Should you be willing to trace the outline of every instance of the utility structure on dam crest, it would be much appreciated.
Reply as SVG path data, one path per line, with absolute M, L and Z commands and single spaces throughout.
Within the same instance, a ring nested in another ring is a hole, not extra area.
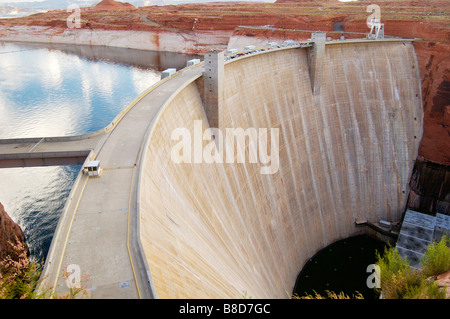
M 206 63 L 196 64 L 164 79 L 141 96 L 106 130 L 71 143 L 90 143 L 90 158 L 101 161 L 103 172 L 101 178 L 91 178 L 80 173 L 75 183 L 56 231 L 43 274 L 56 292 L 67 290 L 67 282 L 61 277 L 65 265 L 78 265 L 81 272 L 90 275 L 87 285 L 93 298 L 240 298 L 244 293 L 255 298 L 290 298 L 299 271 L 306 261 L 320 249 L 337 240 L 366 231 L 355 226 L 355 220 L 400 220 L 406 206 L 410 177 L 417 155 L 423 127 L 423 114 L 419 71 L 412 40 L 402 39 L 324 41 L 318 34 L 317 42 L 262 50 L 228 59 L 223 66 L 223 82 L 210 83 Z M 182 127 L 192 131 L 199 119 L 204 124 L 203 131 L 209 127 L 279 128 L 279 170 L 273 174 L 260 174 L 261 163 L 174 163 L 170 157 L 173 130 Z M 211 86 L 223 94 L 223 100 L 210 104 L 207 89 Z M 52 146 L 50 141 L 43 140 L 31 146 L 33 153 Z M 14 153 L 3 140 L 0 154 Z
M 209 122 L 209 126 L 213 128 L 219 128 L 219 109 L 222 109 L 223 105 L 224 93 L 224 51 L 211 51 L 204 54 L 204 71 L 203 75 L 204 81 L 204 108 Z
M 323 60 L 325 51 L 326 33 L 324 32 L 312 32 L 311 39 L 314 43 L 310 50 L 311 51 L 310 56 L 310 79 L 311 83 L 312 91 L 315 96 L 320 96 L 320 89 L 322 81 L 322 76 Z

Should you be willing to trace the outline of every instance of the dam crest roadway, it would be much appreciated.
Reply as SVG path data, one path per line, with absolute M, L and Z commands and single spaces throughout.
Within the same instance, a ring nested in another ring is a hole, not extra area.
M 75 264 L 83 274 L 88 274 L 87 289 L 91 298 L 180 298 L 240 297 L 243 290 L 258 298 L 287 298 L 292 291 L 298 271 L 310 256 L 331 242 L 358 233 L 353 220 L 398 219 L 406 205 L 408 185 L 422 133 L 423 113 L 418 65 L 411 39 L 387 38 L 382 40 L 357 39 L 325 42 L 320 50 L 320 40 L 273 48 L 267 48 L 225 57 L 224 72 L 216 110 L 206 110 L 207 93 L 204 87 L 205 62 L 187 67 L 160 81 L 139 96 L 103 130 L 79 136 L 31 138 L 0 140 L 0 167 L 16 167 L 62 165 L 85 165 L 92 160 L 99 160 L 103 171 L 99 178 L 80 172 L 73 186 L 60 219 L 44 266 L 43 287 L 51 287 L 52 293 L 67 293 L 68 282 L 62 277 L 67 267 Z M 250 164 L 225 165 L 221 168 L 169 163 L 170 132 L 185 120 L 189 128 L 193 118 L 204 119 L 204 123 L 218 123 L 218 127 L 249 127 L 280 127 L 280 171 L 272 176 L 258 176 Z M 256 216 L 261 209 L 260 198 L 264 198 L 267 208 L 273 214 Z M 255 90 L 267 93 L 266 97 L 246 89 L 254 79 Z M 300 227 L 312 228 L 301 235 L 293 235 L 293 230 Z M 198 189 L 195 184 L 212 182 L 208 190 Z M 334 206 L 350 212 L 339 217 Z M 205 234 L 193 235 L 203 223 Z M 289 265 L 280 265 L 281 258 L 289 259 Z M 357 68 L 358 58 L 364 64 L 363 70 Z M 346 80 L 331 77 L 336 72 Z M 314 210 L 314 216 L 299 212 Z M 242 275 L 242 266 L 251 273 Z M 239 242 L 225 241 L 231 238 L 239 238 Z M 358 100 L 367 99 L 367 107 Z M 287 192 L 277 194 L 281 186 Z M 185 208 L 186 215 L 176 215 Z M 191 227 L 186 218 L 195 221 Z M 187 185 L 189 175 L 193 185 Z M 163 125 L 172 121 L 173 127 Z M 196 168 L 203 170 L 196 176 Z M 385 80 L 379 77 L 389 73 Z M 226 181 L 220 186 L 221 177 Z

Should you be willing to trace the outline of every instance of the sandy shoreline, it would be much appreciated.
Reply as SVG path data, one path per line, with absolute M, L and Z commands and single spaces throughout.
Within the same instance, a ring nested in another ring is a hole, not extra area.
M 187 53 L 200 53 L 209 51 L 211 49 L 226 49 L 232 32 L 226 31 L 222 31 L 179 33 L 170 32 L 111 30 L 91 29 L 62 29 L 50 27 L 34 26 L 16 26 L 10 27 L 4 26 L 0 26 L 0 41 L 34 42 L 43 43 L 62 44 L 106 46 L 156 51 L 166 52 Z

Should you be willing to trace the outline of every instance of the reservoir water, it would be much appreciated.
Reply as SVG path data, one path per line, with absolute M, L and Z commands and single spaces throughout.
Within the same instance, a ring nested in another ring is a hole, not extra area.
M 190 55 L 106 47 L 14 43 L 0 42 L 0 138 L 59 136 L 77 135 L 95 131 L 107 126 L 119 112 L 132 102 L 137 96 L 159 80 L 161 71 L 170 67 L 181 69 L 186 65 L 186 61 L 195 57 Z M 20 225 L 26 236 L 31 255 L 41 260 L 45 259 L 64 204 L 79 171 L 80 166 L 58 166 L 48 167 L 0 169 L 0 201 L 12 219 Z

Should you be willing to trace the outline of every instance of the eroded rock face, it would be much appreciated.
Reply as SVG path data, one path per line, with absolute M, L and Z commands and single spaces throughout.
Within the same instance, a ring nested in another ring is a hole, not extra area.
M 444 273 L 438 276 L 437 276 L 436 280 L 439 286 L 439 287 L 447 289 L 446 290 L 446 297 L 447 299 L 450 298 L 450 271 L 448 271 Z
M 416 161 L 410 182 L 411 191 L 410 192 L 408 202 L 408 207 L 416 211 L 434 213 L 440 213 L 450 215 L 450 171 L 448 166 L 438 164 L 426 161 L 419 157 Z
M 15 242 L 18 240 L 27 247 L 26 242 L 25 236 L 22 230 L 18 224 L 14 222 L 6 212 L 3 205 L 0 202 L 0 259 L 10 253 L 11 247 L 10 242 Z

